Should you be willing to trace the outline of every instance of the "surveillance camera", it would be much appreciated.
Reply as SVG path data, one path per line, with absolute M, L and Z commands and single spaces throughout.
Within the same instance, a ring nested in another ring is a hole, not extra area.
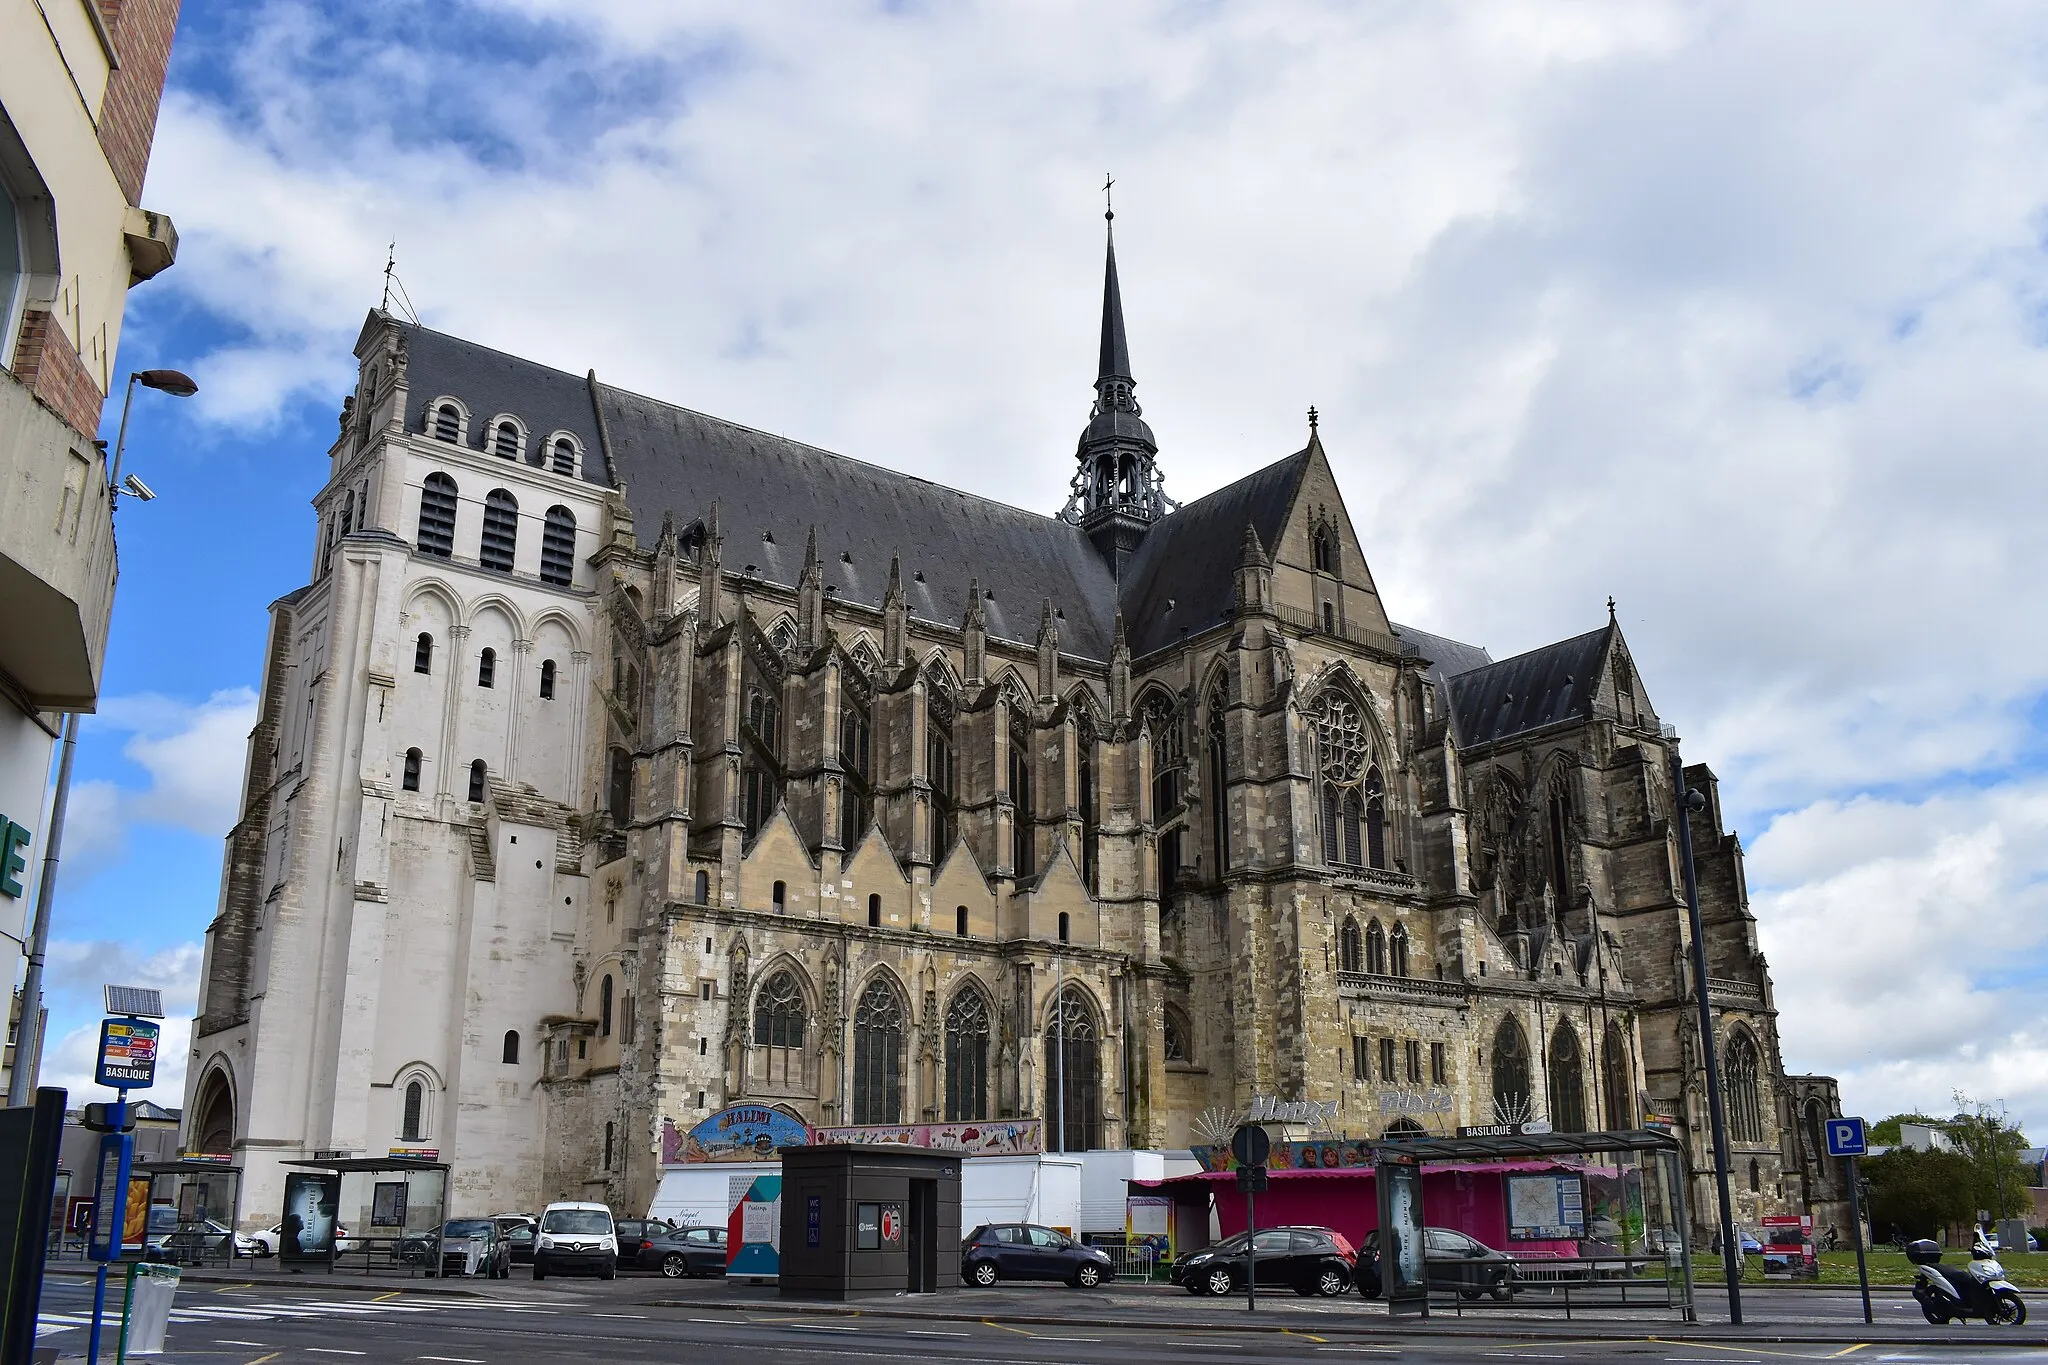
M 125 479 L 123 483 L 123 491 L 141 501 L 147 502 L 154 499 L 156 495 L 140 478 L 131 473 Z

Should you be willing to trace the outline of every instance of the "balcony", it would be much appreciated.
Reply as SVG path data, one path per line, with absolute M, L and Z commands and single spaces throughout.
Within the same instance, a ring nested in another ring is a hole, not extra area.
M 1453 1004 L 1463 1001 L 1469 992 L 1464 985 L 1433 980 L 1339 970 L 1336 975 L 1340 993 L 1371 998 L 1391 999 L 1436 1004 Z
M 93 442 L 39 403 L 13 376 L 0 370 L 0 620 L 0 671 L 11 677 L 37 709 L 89 711 L 95 707 L 118 565 L 104 458 Z
M 1710 1003 L 1727 1008 L 1761 1008 L 1763 1004 L 1763 992 L 1759 986 L 1748 982 L 1731 979 L 1709 977 L 1708 982 Z

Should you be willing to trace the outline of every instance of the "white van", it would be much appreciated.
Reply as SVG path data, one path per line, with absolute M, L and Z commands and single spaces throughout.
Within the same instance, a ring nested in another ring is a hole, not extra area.
M 542 1281 L 550 1274 L 591 1273 L 609 1281 L 615 1277 L 618 1259 L 616 1229 L 611 1211 L 605 1204 L 585 1202 L 560 1202 L 548 1204 L 541 1217 L 535 1238 L 533 1258 L 533 1280 Z

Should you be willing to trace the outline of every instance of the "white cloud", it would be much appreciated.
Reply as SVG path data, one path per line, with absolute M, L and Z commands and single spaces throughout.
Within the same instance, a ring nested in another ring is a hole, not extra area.
M 1914 801 L 1862 799 L 1822 803 L 1778 818 L 1756 843 L 1750 862 L 1761 941 L 1771 963 L 1790 1069 L 1829 1071 L 1842 1077 L 1846 1101 L 1874 1116 L 1915 1109 L 1939 1112 L 1955 1088 L 2006 1101 L 2039 1141 L 2048 1124 L 2048 1008 L 2038 985 L 2048 958 L 2048 779 L 2036 778 L 1988 790 L 1949 793 Z
M 112 1092 L 100 1090 L 93 1081 L 102 986 L 109 983 L 161 989 L 166 1017 L 162 1020 L 156 1081 L 150 1089 L 133 1093 L 173 1109 L 181 1104 L 204 951 L 200 943 L 182 943 L 144 956 L 123 943 L 52 941 L 46 967 L 45 995 L 55 1031 L 47 1043 L 39 1083 L 66 1088 L 73 1105 L 89 1100 L 112 1099 Z M 65 1019 L 91 1018 L 94 1022 L 66 1028 Z
M 81 880 L 118 859 L 125 851 L 128 828 L 137 823 L 168 825 L 210 838 L 223 838 L 237 818 L 248 736 L 257 715 L 254 691 L 241 688 L 218 691 L 203 703 L 187 703 L 152 693 L 103 698 L 98 712 L 86 719 L 84 744 L 109 733 L 127 733 L 121 753 L 145 772 L 149 784 L 138 789 L 101 779 L 75 783 L 67 802 L 64 853 L 65 875 Z

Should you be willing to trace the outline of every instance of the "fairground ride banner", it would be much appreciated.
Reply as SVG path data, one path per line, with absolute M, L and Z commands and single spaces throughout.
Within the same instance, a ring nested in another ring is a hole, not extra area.
M 872 1125 L 816 1129 L 815 1142 L 822 1144 L 900 1145 L 957 1152 L 964 1156 L 993 1155 L 1035 1155 L 1044 1151 L 1042 1119 L 927 1125 Z

